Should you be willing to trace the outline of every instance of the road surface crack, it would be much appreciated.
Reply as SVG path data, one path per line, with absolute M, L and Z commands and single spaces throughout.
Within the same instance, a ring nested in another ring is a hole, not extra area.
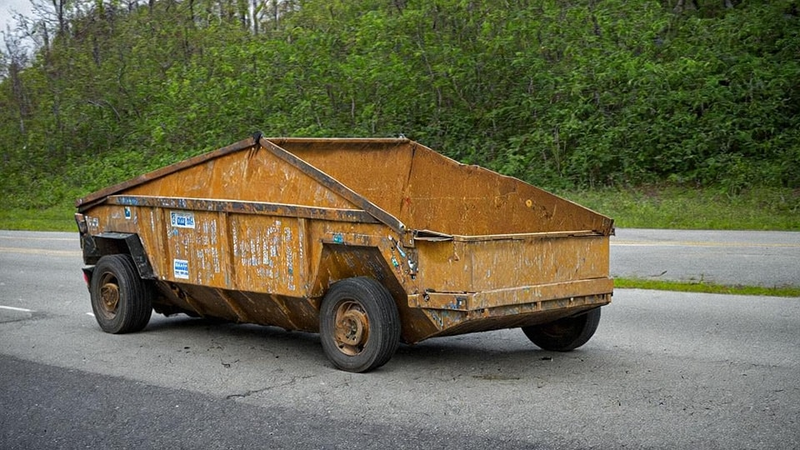
M 259 389 L 252 390 L 248 390 L 242 393 L 238 393 L 227 395 L 224 399 L 228 400 L 246 398 L 251 396 L 272 390 L 278 388 L 289 386 L 295 384 L 298 378 L 298 377 L 294 377 L 292 379 L 287 381 L 283 383 L 274 385 Z M 303 379 L 310 378 L 310 376 L 299 377 Z

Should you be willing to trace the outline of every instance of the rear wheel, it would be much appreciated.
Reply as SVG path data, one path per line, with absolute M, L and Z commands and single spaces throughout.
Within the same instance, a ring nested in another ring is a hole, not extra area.
M 391 358 L 399 345 L 400 331 L 400 320 L 396 305 L 389 291 L 373 278 L 358 277 L 343 280 L 334 284 L 324 298 L 320 310 L 320 336 L 324 352 L 331 362 L 339 369 L 352 372 L 365 372 L 381 366 Z
M 566 352 L 573 350 L 585 344 L 594 334 L 598 326 L 601 315 L 601 308 L 597 308 L 575 316 L 560 319 L 550 323 L 532 326 L 522 327 L 523 332 L 534 344 L 545 350 Z
M 133 261 L 129 255 L 118 254 L 102 256 L 95 267 L 90 284 L 90 289 L 92 308 L 97 321 L 103 331 L 115 334 L 129 333 L 142 330 L 148 323 L 151 315 L 153 295 L 153 286 L 147 281 L 140 278 Z

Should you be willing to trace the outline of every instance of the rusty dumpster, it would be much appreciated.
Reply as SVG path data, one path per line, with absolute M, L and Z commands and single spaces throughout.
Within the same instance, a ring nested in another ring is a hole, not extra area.
M 109 334 L 142 331 L 154 311 L 168 316 L 177 313 L 319 333 L 325 356 L 339 369 L 363 373 L 387 363 L 401 342 L 412 344 L 433 337 L 507 328 L 520 328 L 533 343 L 546 350 L 569 351 L 588 342 L 598 326 L 600 307 L 610 302 L 614 283 L 609 276 L 609 237 L 613 232 L 613 220 L 521 181 L 475 166 L 461 164 L 409 139 L 364 139 L 268 138 L 257 135 L 240 142 L 163 168 L 78 199 L 76 214 L 92 307 L 99 326 Z

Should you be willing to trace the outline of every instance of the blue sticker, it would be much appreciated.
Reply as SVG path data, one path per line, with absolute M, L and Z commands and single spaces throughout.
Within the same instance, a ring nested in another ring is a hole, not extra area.
M 174 278 L 179 279 L 189 279 L 189 264 L 187 260 L 183 260 L 175 259 L 173 263 L 173 268 Z
M 181 212 L 171 211 L 170 214 L 170 221 L 172 227 L 181 228 L 195 228 L 195 219 L 193 213 L 189 212 Z

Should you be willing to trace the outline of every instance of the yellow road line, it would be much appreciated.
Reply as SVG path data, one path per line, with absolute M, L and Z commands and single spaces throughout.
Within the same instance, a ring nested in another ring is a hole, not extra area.
M 76 236 L 68 238 L 62 237 L 52 237 L 30 236 L 18 236 L 0 235 L 0 239 L 21 240 L 38 240 L 61 241 L 71 241 L 80 242 L 76 232 Z
M 0 253 L 34 254 L 49 256 L 81 256 L 82 252 L 78 250 L 53 250 L 49 249 L 27 248 L 0 247 Z

